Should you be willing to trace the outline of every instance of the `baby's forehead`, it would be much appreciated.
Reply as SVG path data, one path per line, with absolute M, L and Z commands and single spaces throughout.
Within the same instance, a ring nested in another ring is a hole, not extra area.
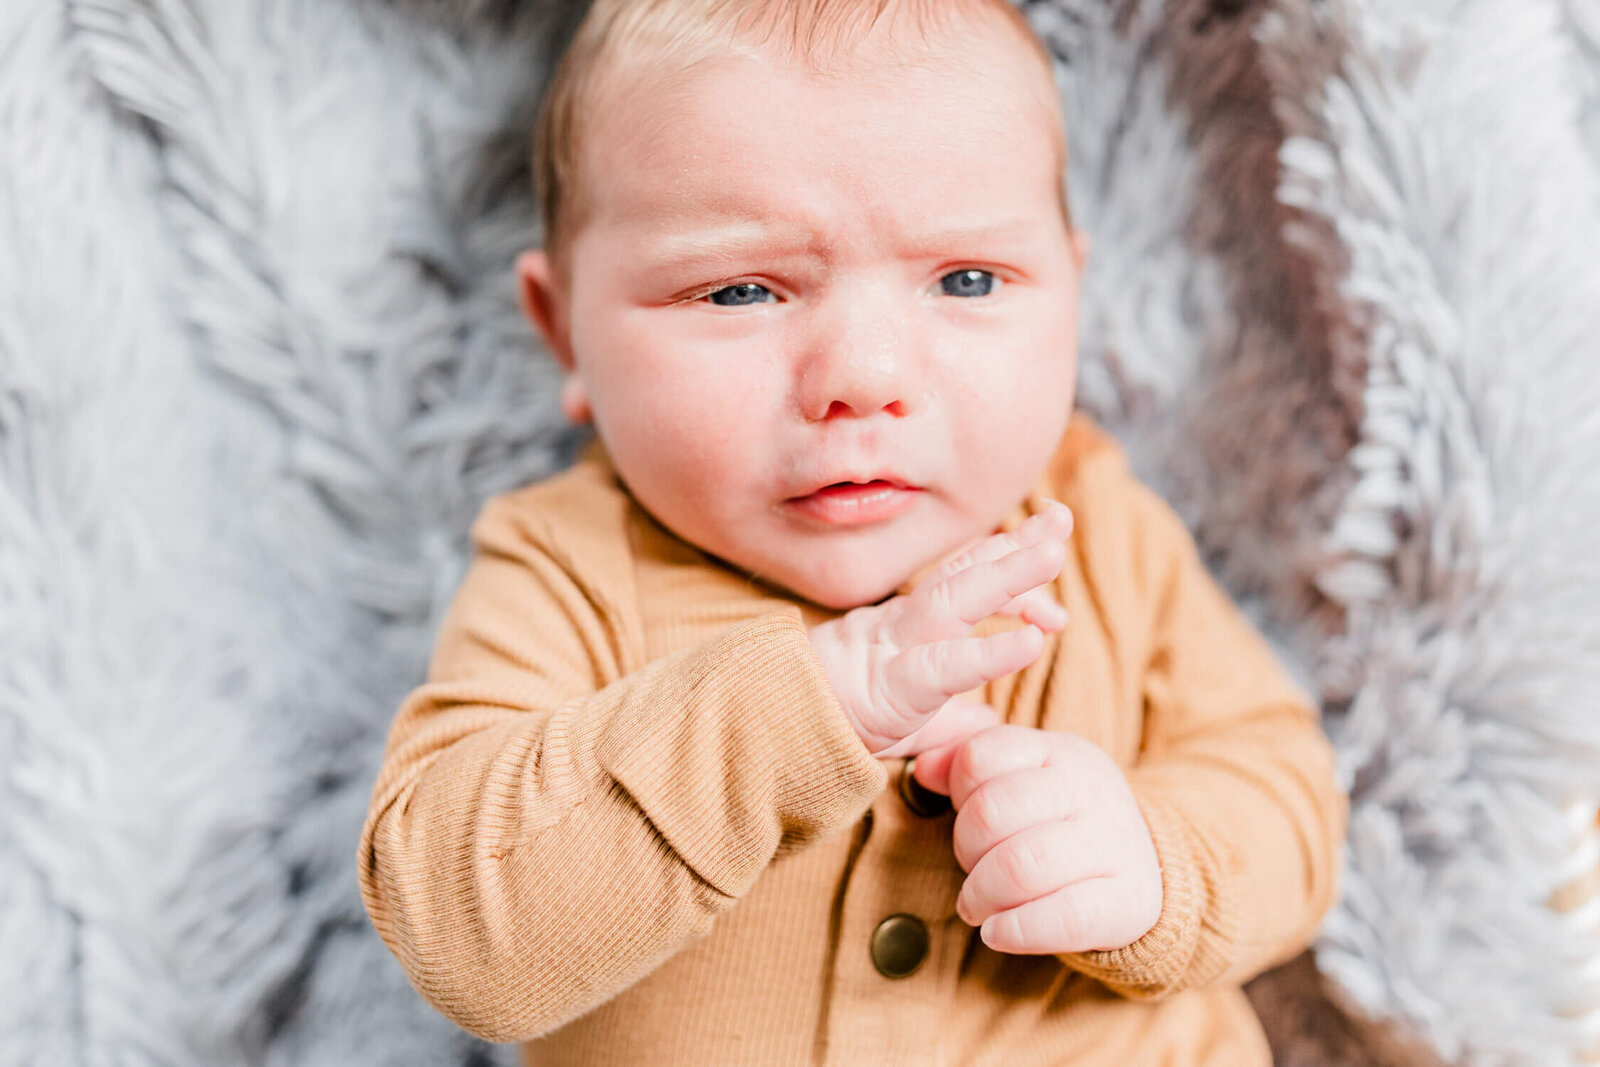
M 569 235 L 581 231 L 622 182 L 658 180 L 662 170 L 644 164 L 664 158 L 701 176 L 721 171 L 751 180 L 734 162 L 685 153 L 705 131 L 726 123 L 745 122 L 778 92 L 764 80 L 768 72 L 792 91 L 783 100 L 792 113 L 766 113 L 777 127 L 792 128 L 810 144 L 821 138 L 828 146 L 850 145 L 849 125 L 874 128 L 912 161 L 926 154 L 922 146 L 878 122 L 870 102 L 903 103 L 909 99 L 955 108 L 963 133 L 944 138 L 957 151 L 929 164 L 993 173 L 993 161 L 1016 157 L 1018 171 L 1035 172 L 1027 154 L 1048 156 L 1059 179 L 1067 162 L 1065 130 L 1050 57 L 1026 22 L 1006 0 L 938 0 L 939 16 L 926 25 L 904 13 L 927 5 L 891 0 L 886 9 L 903 17 L 874 25 L 870 33 L 800 41 L 783 26 L 763 35 L 662 23 L 654 34 L 632 29 L 609 36 L 604 45 L 586 53 L 585 74 L 575 79 L 566 122 L 553 133 L 568 198 L 553 219 Z M 736 63 L 756 76 L 722 83 L 712 95 L 700 75 Z M 826 7 L 822 0 L 749 0 L 747 8 Z M 855 116 L 832 127 L 814 125 L 836 109 Z M 659 0 L 653 6 L 683 9 L 691 4 Z M 845 3 L 832 6 L 851 11 L 874 4 Z M 685 119 L 699 108 L 700 120 Z M 808 121 L 790 124 L 796 114 Z
M 590 102 L 597 104 L 606 87 L 642 86 L 669 94 L 707 64 L 739 58 L 801 70 L 822 82 L 834 82 L 859 92 L 870 92 L 933 73 L 948 77 L 975 76 L 1016 85 L 1022 72 L 1033 91 L 1043 85 L 1053 100 L 1056 91 L 1048 54 L 1024 17 L 1008 0 L 940 0 L 931 6 L 897 1 L 833 5 L 842 15 L 826 19 L 817 12 L 830 6 L 817 0 L 757 0 L 745 6 L 756 10 L 757 18 L 732 28 L 702 24 L 692 31 L 664 22 L 658 34 L 643 32 L 620 35 L 596 53 Z M 878 14 L 863 26 L 859 17 L 863 11 Z M 670 10 L 671 2 L 648 6 Z
M 1041 133 L 1058 142 L 1059 163 L 1065 164 L 1064 126 L 1054 82 L 1048 66 L 1030 71 L 1020 45 L 1002 38 L 985 42 L 989 47 L 959 47 L 952 43 L 920 42 L 914 51 L 861 50 L 824 65 L 800 62 L 768 45 L 757 48 L 736 45 L 686 64 L 647 59 L 618 62 L 604 81 L 608 92 L 591 95 L 587 126 L 591 136 L 604 128 L 609 134 L 635 127 L 648 139 L 662 135 L 672 112 L 635 106 L 638 102 L 678 105 L 677 113 L 683 114 L 697 86 L 719 69 L 739 65 L 762 72 L 757 77 L 799 75 L 798 82 L 823 91 L 794 98 L 795 106 L 816 115 L 840 101 L 855 102 L 905 98 L 909 94 L 944 97 L 970 95 L 970 107 L 997 107 L 1032 118 Z M 726 101 L 721 105 L 719 122 L 737 122 L 752 109 L 754 102 Z M 919 145 L 908 139 L 902 150 L 915 155 Z M 1010 54 L 995 48 L 1000 44 L 1011 45 Z M 975 147 L 974 151 L 991 151 L 993 146 Z

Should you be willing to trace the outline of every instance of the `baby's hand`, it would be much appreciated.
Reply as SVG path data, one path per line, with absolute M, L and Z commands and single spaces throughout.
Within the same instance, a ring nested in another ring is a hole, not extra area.
M 1149 931 L 1160 917 L 1163 895 L 1160 867 L 1150 833 L 1122 770 L 1102 749 L 1078 735 L 1011 725 L 997 725 L 954 745 L 918 756 L 914 774 L 928 788 L 949 794 L 958 813 L 953 830 L 954 856 L 968 875 L 957 901 L 957 912 L 969 925 L 980 925 L 983 942 L 995 950 L 1021 954 L 1064 953 L 1125 947 Z
M 1072 532 L 1072 514 L 1064 504 L 1054 502 L 1011 532 L 988 536 L 945 560 L 905 595 L 856 609 L 808 631 L 814 648 L 855 732 L 871 751 L 881 756 L 907 755 L 954 742 L 995 721 L 995 713 L 984 705 L 951 698 L 1027 666 L 1043 652 L 1043 630 L 1060 630 L 1067 621 L 1066 612 L 1044 587 L 1058 575 L 1065 561 L 1065 538 Z M 982 638 L 971 636 L 972 625 L 997 612 L 1019 616 L 1031 625 Z

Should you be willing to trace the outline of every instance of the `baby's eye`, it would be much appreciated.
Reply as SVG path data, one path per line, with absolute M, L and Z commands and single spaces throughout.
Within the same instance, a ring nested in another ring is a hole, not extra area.
M 965 269 L 949 273 L 941 279 L 943 290 L 946 295 L 979 297 L 989 295 L 1000 280 L 992 272 L 980 269 Z
M 749 297 L 756 297 L 761 294 L 772 295 L 765 287 L 755 283 L 742 283 L 723 287 L 706 294 L 713 304 L 720 306 L 748 306 L 755 303 L 768 302 L 758 299 L 745 299 Z M 718 299 L 725 296 L 729 299 Z

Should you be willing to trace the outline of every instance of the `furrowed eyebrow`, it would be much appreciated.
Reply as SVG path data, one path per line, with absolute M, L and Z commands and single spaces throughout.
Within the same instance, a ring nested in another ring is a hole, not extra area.
M 725 229 L 672 235 L 651 243 L 647 250 L 651 258 L 674 261 L 705 260 L 730 260 L 757 252 L 787 256 L 813 255 L 818 258 L 828 259 L 825 241 L 800 231 L 772 231 L 759 227 L 732 227 Z M 1007 243 L 1025 239 L 1038 231 L 1041 224 L 1030 218 L 1016 218 L 986 227 L 955 227 L 914 237 L 908 244 L 912 253 L 933 256 L 950 247 L 983 243 Z
M 741 227 L 675 235 L 653 242 L 649 247 L 650 257 L 667 260 L 728 260 L 760 250 L 793 254 L 806 252 L 813 243 L 793 235 L 774 233 L 758 228 Z

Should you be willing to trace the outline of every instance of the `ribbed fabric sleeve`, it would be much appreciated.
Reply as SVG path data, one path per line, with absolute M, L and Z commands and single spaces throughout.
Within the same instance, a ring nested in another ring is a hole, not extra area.
M 616 645 L 628 627 L 599 608 L 606 582 L 580 587 L 510 525 L 490 514 L 475 527 L 480 549 L 443 624 L 428 682 L 413 692 L 397 716 L 360 844 L 360 883 L 368 914 L 420 993 L 459 1026 L 491 1041 L 524 1040 L 558 1027 L 628 987 L 709 928 L 745 892 L 775 855 L 852 825 L 884 787 L 886 772 L 853 735 L 813 652 L 797 609 L 787 608 L 735 624 L 718 636 L 594 688 L 632 654 Z
M 781 848 L 793 848 L 855 822 L 886 783 L 886 771 L 853 733 L 829 685 L 796 612 L 764 616 L 732 628 L 677 669 L 664 671 L 647 686 L 634 686 L 625 715 L 617 715 L 597 749 L 600 766 L 624 787 L 675 853 L 708 884 L 729 897 L 741 896 Z
M 1145 714 L 1143 752 L 1127 777 L 1150 831 L 1162 869 L 1163 907 L 1154 928 L 1122 949 L 1064 955 L 1064 962 L 1130 998 L 1151 999 L 1207 984 L 1237 985 L 1303 949 L 1333 901 L 1349 807 L 1335 784 L 1334 755 L 1308 699 L 1290 682 L 1264 641 L 1207 571 L 1180 518 L 1151 490 L 1129 481 L 1129 501 L 1135 512 L 1135 589 L 1144 588 L 1152 607 L 1150 651 L 1143 678 Z

